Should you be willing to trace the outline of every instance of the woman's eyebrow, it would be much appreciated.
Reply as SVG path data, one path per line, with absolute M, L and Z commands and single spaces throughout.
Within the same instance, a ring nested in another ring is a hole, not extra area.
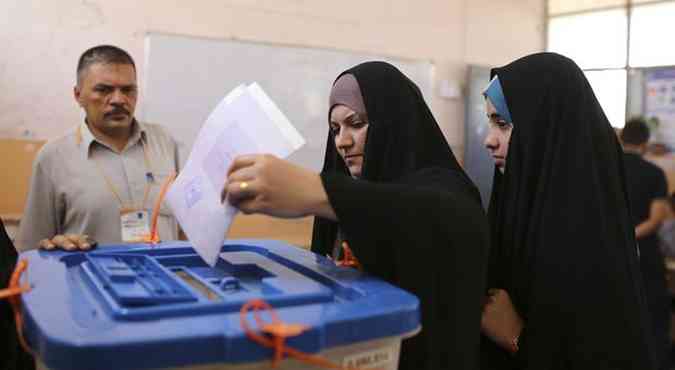
M 354 112 L 347 117 L 345 118 L 345 122 L 349 123 L 353 123 L 356 121 L 368 122 L 368 120 L 366 116 L 358 112 Z
M 360 119 L 360 118 L 357 112 L 354 112 L 350 114 L 343 120 L 347 122 L 352 122 L 356 120 Z

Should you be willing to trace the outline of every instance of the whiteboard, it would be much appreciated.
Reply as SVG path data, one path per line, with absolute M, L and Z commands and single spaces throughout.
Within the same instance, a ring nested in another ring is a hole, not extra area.
M 145 35 L 144 93 L 138 116 L 143 121 L 164 125 L 178 142 L 182 162 L 186 159 L 199 130 L 211 111 L 230 90 L 243 83 L 258 82 L 305 138 L 307 144 L 289 158 L 295 163 L 318 171 L 322 167 L 328 129 L 328 97 L 333 82 L 339 73 L 363 61 L 380 60 L 391 62 L 418 85 L 426 99 L 431 98 L 433 71 L 433 64 L 429 61 L 409 60 L 332 50 L 202 38 L 155 33 Z

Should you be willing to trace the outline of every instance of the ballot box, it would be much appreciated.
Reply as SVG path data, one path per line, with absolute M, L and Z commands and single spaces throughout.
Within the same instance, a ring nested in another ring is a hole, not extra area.
M 59 370 L 190 369 L 269 369 L 276 357 L 277 369 L 320 369 L 322 361 L 348 368 L 391 370 L 397 369 L 401 341 L 420 330 L 419 301 L 415 296 L 357 269 L 337 266 L 327 258 L 281 242 L 266 240 L 239 240 L 225 243 L 214 268 L 207 265 L 187 242 L 167 242 L 158 244 L 102 245 L 90 252 L 32 251 L 22 253 L 19 258 L 29 262 L 20 282 L 30 284 L 31 290 L 22 295 L 23 334 L 36 357 L 39 368 Z

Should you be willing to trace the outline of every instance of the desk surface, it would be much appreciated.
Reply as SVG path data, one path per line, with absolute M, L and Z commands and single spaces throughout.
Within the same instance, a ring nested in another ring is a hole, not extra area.
M 311 242 L 311 237 L 313 222 L 313 217 L 308 217 L 297 219 L 283 219 L 270 217 L 259 215 L 246 215 L 240 214 L 235 219 L 228 235 L 229 238 L 265 238 L 281 240 L 291 244 L 307 248 Z M 18 213 L 5 213 L 0 216 L 8 232 L 14 233 L 18 227 L 22 215 Z M 673 261 L 674 265 L 675 270 L 675 261 Z
M 3 223 L 8 224 L 16 224 L 18 225 L 21 219 L 21 214 L 15 213 L 6 213 L 4 214 L 0 214 L 0 219 L 2 219 Z

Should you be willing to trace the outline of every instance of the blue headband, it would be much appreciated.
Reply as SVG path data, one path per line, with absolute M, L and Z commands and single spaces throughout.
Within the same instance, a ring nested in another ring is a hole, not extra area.
M 514 124 L 504 96 L 501 84 L 497 75 L 495 75 L 486 88 L 483 93 L 485 97 L 490 99 L 490 101 L 494 106 L 498 114 L 508 123 Z

